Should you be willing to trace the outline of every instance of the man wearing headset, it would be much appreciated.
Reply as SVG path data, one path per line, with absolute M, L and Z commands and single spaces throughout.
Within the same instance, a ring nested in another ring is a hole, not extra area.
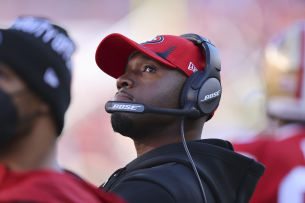
M 258 185 L 250 202 L 269 203 L 305 203 L 305 21 L 295 23 L 279 33 L 273 36 L 263 52 L 262 65 L 262 70 L 265 84 L 266 104 L 266 113 L 268 117 L 268 121 L 267 128 L 253 139 L 241 143 L 237 142 L 233 145 L 236 151 L 249 155 L 262 163 L 266 166 L 266 171 Z
M 221 89 L 219 71 L 220 73 L 220 61 L 217 50 L 209 41 L 195 34 L 187 34 L 182 36 L 164 35 L 157 36 L 152 40 L 139 44 L 120 34 L 115 33 L 106 37 L 99 45 L 96 52 L 96 61 L 98 65 L 104 72 L 117 80 L 117 91 L 114 100 L 106 104 L 106 110 L 111 113 L 111 121 L 114 131 L 133 139 L 137 153 L 137 158 L 124 167 L 116 171 L 102 188 L 118 194 L 124 199 L 131 203 L 148 203 L 152 202 L 165 203 L 175 202 L 179 203 L 220 202 L 248 202 L 258 180 L 264 171 L 264 167 L 253 160 L 234 152 L 231 144 L 226 141 L 215 139 L 201 140 L 202 128 L 204 123 L 212 117 L 220 99 Z M 184 136 L 187 142 L 187 146 L 183 145 Z
M 0 202 L 40 202 L 48 203 L 63 202 L 84 203 L 82 202 L 99 203 L 122 202 L 119 198 L 101 191 L 96 187 L 84 181 L 72 173 L 62 169 L 56 164 L 56 140 L 62 131 L 64 123 L 64 116 L 70 102 L 71 70 L 71 57 L 75 49 L 75 45 L 64 29 L 51 23 L 46 19 L 27 16 L 18 18 L 9 29 L 0 29 Z

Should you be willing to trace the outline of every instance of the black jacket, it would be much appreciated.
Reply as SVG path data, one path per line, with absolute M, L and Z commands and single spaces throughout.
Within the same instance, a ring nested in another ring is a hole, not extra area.
M 108 191 L 113 192 L 119 195 L 124 199 L 131 203 L 199 203 L 203 202 L 201 190 L 195 175 L 188 160 L 184 149 L 182 143 L 176 143 L 167 145 L 148 152 L 137 158 L 131 162 L 125 167 L 116 171 L 109 179 L 107 183 L 102 187 Z M 207 139 L 203 140 L 189 142 L 188 146 L 202 181 L 207 198 L 208 203 L 216 202 L 225 203 L 244 203 L 249 201 L 257 183 L 264 171 L 264 166 L 251 159 L 234 152 L 230 142 L 217 139 Z

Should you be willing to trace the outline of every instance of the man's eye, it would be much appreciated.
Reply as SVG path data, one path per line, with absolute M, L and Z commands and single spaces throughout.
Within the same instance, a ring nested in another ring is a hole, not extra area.
M 150 72 L 151 73 L 156 72 L 156 68 L 155 67 L 150 65 L 146 65 L 144 68 L 144 71 L 142 72 Z

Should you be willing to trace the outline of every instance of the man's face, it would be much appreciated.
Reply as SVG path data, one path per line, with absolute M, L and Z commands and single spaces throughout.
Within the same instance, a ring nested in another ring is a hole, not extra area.
M 136 53 L 128 62 L 124 74 L 117 79 L 117 87 L 118 91 L 115 96 L 114 101 L 122 101 L 142 103 L 151 106 L 167 108 L 179 108 L 179 98 L 182 87 L 187 77 L 186 75 L 179 71 L 168 67 L 152 59 L 141 53 Z M 163 128 L 172 123 L 177 121 L 178 117 L 172 116 L 152 114 L 142 114 L 120 113 L 114 113 L 112 116 L 112 124 L 115 131 L 120 133 L 123 135 L 135 138 L 135 136 L 145 136 L 139 134 L 144 133 L 148 130 L 158 130 L 158 126 Z
M 18 120 L 17 131 L 18 134 L 22 134 L 26 133 L 30 130 L 32 126 L 33 120 L 39 113 L 39 109 L 41 105 L 41 99 L 32 92 L 18 75 L 11 69 L 6 65 L 0 62 L 0 89 L 10 96 L 13 103 L 16 107 Z M 2 108 L 6 108 L 3 105 Z

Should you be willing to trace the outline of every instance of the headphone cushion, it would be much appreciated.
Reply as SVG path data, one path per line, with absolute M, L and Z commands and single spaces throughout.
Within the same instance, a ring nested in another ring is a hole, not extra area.
M 180 94 L 180 107 L 182 110 L 185 106 L 188 101 L 189 103 L 190 96 L 193 100 L 194 98 L 194 102 L 196 102 L 197 98 L 197 94 L 196 93 L 197 91 L 192 88 L 193 83 L 197 77 L 197 76 L 199 73 L 199 71 L 197 71 L 197 72 L 193 74 L 188 78 L 187 79 L 184 84 L 182 90 Z M 191 95 L 192 94 L 194 95 Z

